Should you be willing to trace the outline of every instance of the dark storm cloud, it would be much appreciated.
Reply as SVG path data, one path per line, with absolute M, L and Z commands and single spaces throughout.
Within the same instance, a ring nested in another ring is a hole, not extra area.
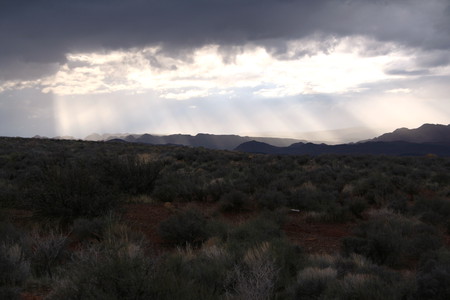
M 305 37 L 315 33 L 325 36 L 367 35 L 381 41 L 402 43 L 407 46 L 423 49 L 448 49 L 450 45 L 450 6 L 447 0 L 420 1 L 416 0 L 326 0 L 320 1 L 298 0 L 120 0 L 7 0 L 0 7 L 0 78 L 21 78 L 40 75 L 28 72 L 25 68 L 14 69 L 10 62 L 39 65 L 65 62 L 65 54 L 69 52 L 120 49 L 150 45 L 162 45 L 165 51 L 174 55 L 180 55 L 193 48 L 212 43 L 221 45 L 223 49 L 232 48 L 249 42 L 266 46 L 272 53 L 282 56 L 285 48 L 285 41 Z M 326 42 L 318 43 L 316 51 L 333 46 Z M 369 56 L 372 50 L 366 49 Z M 44 69 L 47 73 L 52 69 Z

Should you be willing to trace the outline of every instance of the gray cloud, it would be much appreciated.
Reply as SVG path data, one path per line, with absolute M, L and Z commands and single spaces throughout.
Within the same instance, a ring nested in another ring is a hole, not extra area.
M 410 70 L 400 69 L 390 69 L 385 71 L 386 74 L 393 75 L 413 76 L 421 76 L 430 74 L 431 73 L 427 70 L 423 69 Z
M 447 50 L 450 46 L 450 4 L 445 0 L 381 0 L 377 1 L 361 0 L 329 0 L 319 1 L 297 0 L 109 0 L 14 0 L 2 5 L 0 11 L 0 70 L 0 80 L 19 78 L 37 77 L 52 71 L 52 67 L 35 68 L 36 66 L 53 65 L 65 62 L 65 54 L 69 52 L 123 49 L 148 45 L 161 45 L 166 52 L 172 55 L 185 55 L 191 49 L 210 43 L 220 44 L 224 50 L 236 51 L 236 47 L 248 43 L 263 45 L 276 55 L 283 56 L 286 41 L 305 37 L 315 34 L 324 37 L 358 35 L 367 35 L 379 41 L 392 42 L 424 50 Z M 310 49 L 307 51 L 322 51 L 334 46 L 327 41 L 317 45 L 318 49 Z M 447 64 L 448 60 L 430 57 L 429 62 Z M 366 54 L 370 55 L 388 49 L 366 49 Z

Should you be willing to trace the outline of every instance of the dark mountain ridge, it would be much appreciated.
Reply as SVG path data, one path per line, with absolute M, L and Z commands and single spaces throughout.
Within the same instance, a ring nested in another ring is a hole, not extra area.
M 306 143 L 295 143 L 287 147 L 277 147 L 267 144 L 255 141 L 246 142 L 238 146 L 235 150 L 243 152 L 270 154 L 302 155 L 339 154 L 364 154 L 385 155 L 408 156 L 421 156 L 429 154 L 433 154 L 441 156 L 450 156 L 450 125 L 430 124 L 425 124 L 416 129 L 408 129 L 404 128 L 398 129 L 391 133 L 387 133 L 371 140 L 356 143 L 333 145 Z
M 401 141 L 413 143 L 425 143 L 445 145 L 450 146 L 450 125 L 432 124 L 424 124 L 418 128 L 414 129 L 401 128 L 394 131 L 390 133 L 386 133 L 376 138 L 372 139 L 372 141 L 382 142 L 386 142 Z
M 296 139 L 282 138 L 254 137 L 244 137 L 236 135 L 217 135 L 200 133 L 194 136 L 183 134 L 163 135 L 163 136 L 147 134 L 139 135 L 129 135 L 125 137 L 118 138 L 128 142 L 158 145 L 164 145 L 168 144 L 175 145 L 180 145 L 196 147 L 203 147 L 211 149 L 232 150 L 239 146 L 240 144 L 254 140 L 270 144 L 281 147 L 285 147 L 301 141 Z M 111 137 L 111 139 L 117 139 L 117 137 Z

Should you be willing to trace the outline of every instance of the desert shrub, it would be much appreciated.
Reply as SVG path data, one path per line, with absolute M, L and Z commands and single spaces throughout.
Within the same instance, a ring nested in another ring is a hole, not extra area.
M 162 238 L 168 241 L 178 245 L 188 244 L 199 245 L 209 237 L 209 234 L 207 230 L 207 219 L 203 214 L 196 210 L 191 209 L 177 214 L 160 223 L 158 231 Z
M 30 266 L 26 258 L 25 252 L 21 245 L 17 244 L 9 244 L 3 243 L 0 247 L 0 299 L 20 299 L 20 292 L 23 286 L 30 275 Z
M 247 210 L 249 205 L 248 195 L 240 191 L 235 190 L 230 192 L 223 195 L 220 199 L 220 209 L 225 212 L 233 212 L 231 211 L 237 212 L 245 210 Z
M 56 283 L 53 291 L 47 299 L 97 299 L 101 300 L 128 299 L 152 299 L 156 298 L 153 291 L 154 287 L 152 283 L 155 262 L 150 258 L 146 257 L 139 245 L 131 244 L 122 244 L 118 247 L 110 248 L 103 248 L 93 247 L 77 252 L 72 261 L 63 275 L 62 279 Z
M 450 200 L 445 198 L 436 197 L 432 198 L 428 198 L 420 197 L 416 201 L 412 210 L 414 214 L 419 215 L 424 222 L 437 225 L 438 224 L 447 225 L 447 222 L 450 218 Z
M 233 262 L 224 248 L 214 245 L 201 248 L 199 251 L 195 251 L 191 248 L 187 247 L 165 257 L 157 267 L 155 272 L 155 282 L 157 299 L 217 299 L 225 293 L 227 275 L 233 266 Z
M 27 241 L 26 235 L 24 231 L 18 228 L 11 223 L 7 220 L 1 220 L 0 223 L 0 243 L 7 244 L 15 244 L 24 245 Z
M 359 255 L 354 254 L 348 257 L 333 255 L 315 254 L 308 257 L 305 263 L 307 267 L 299 272 L 298 281 L 291 286 L 292 294 L 297 294 L 297 299 L 393 299 L 411 299 L 415 289 L 414 276 L 403 276 L 399 273 L 386 268 L 374 264 L 364 257 Z
M 232 289 L 227 291 L 228 297 L 235 297 L 238 299 L 272 299 L 278 273 L 278 269 L 274 259 L 271 254 L 269 243 L 265 242 L 255 247 L 248 249 L 240 264 L 237 264 L 229 274 L 228 281 L 232 281 Z
M 206 185 L 205 190 L 205 191 L 208 196 L 210 200 L 215 201 L 213 202 L 219 201 L 222 196 L 223 195 L 230 192 L 232 190 L 232 186 L 230 182 L 230 181 L 220 177 L 217 177 L 213 179 Z
M 418 221 L 390 213 L 378 215 L 367 221 L 360 224 L 355 231 L 355 236 L 349 237 L 343 239 L 343 249 L 345 254 L 355 253 L 364 255 L 377 264 L 384 264 L 393 267 L 406 267 L 411 260 L 417 260 L 424 252 L 437 249 L 442 245 L 441 238 L 435 228 L 424 224 Z
M 363 218 L 361 214 L 368 208 L 368 204 L 366 200 L 364 198 L 360 197 L 353 197 L 351 198 L 346 200 L 345 203 L 348 207 L 349 211 L 355 216 L 359 218 Z
M 236 257 L 242 257 L 248 249 L 264 242 L 272 242 L 281 239 L 283 236 L 280 226 L 275 220 L 269 217 L 260 216 L 260 217 L 250 220 L 231 229 L 227 235 L 226 246 L 230 253 Z
M 284 193 L 274 190 L 265 190 L 256 196 L 258 206 L 262 208 L 265 208 L 271 210 L 276 210 L 274 209 L 285 207 L 287 203 L 287 198 Z
M 331 283 L 324 294 L 323 299 L 337 299 L 348 300 L 352 299 L 356 300 L 361 299 L 371 299 L 375 300 L 382 299 L 390 300 L 403 299 L 401 294 L 400 296 L 398 292 L 398 286 L 392 286 L 385 282 L 380 278 L 372 275 L 364 274 L 349 274 L 341 280 L 337 280 Z
M 164 172 L 155 184 L 156 185 L 152 195 L 159 200 L 164 202 L 181 201 L 185 202 L 196 201 L 205 201 L 207 198 L 207 184 L 210 180 L 203 177 L 207 176 L 201 172 L 196 172 L 192 170 L 179 169 L 171 172 Z
M 336 194 L 334 193 L 323 191 L 312 186 L 306 185 L 300 189 L 289 199 L 289 203 L 290 207 L 309 211 L 322 212 L 327 210 L 331 206 L 336 205 Z
M 395 191 L 395 187 L 392 182 L 391 178 L 384 174 L 377 172 L 375 172 L 362 179 L 355 183 L 354 194 L 366 198 L 370 204 L 381 205 L 385 204 L 386 198 L 390 195 Z
M 66 235 L 53 232 L 47 234 L 43 234 L 35 232 L 32 237 L 32 251 L 30 259 L 32 271 L 35 276 L 40 277 L 47 276 L 45 277 L 53 278 L 56 268 L 61 265 L 64 261 L 68 259 L 68 240 Z
M 89 169 L 82 166 L 68 165 L 62 168 L 61 167 L 49 168 L 46 172 L 45 176 L 42 180 L 42 190 L 33 197 L 31 205 L 34 211 L 35 216 L 46 219 L 57 219 L 65 223 L 69 223 L 78 218 L 83 217 L 90 218 L 100 216 L 106 214 L 117 206 L 119 200 L 116 194 L 110 189 L 102 184 L 96 176 Z
M 336 280 L 337 273 L 335 269 L 329 268 L 322 269 L 320 268 L 306 268 L 299 272 L 295 285 L 294 290 L 294 299 L 319 299 L 322 294 L 327 288 L 330 283 Z
M 133 195 L 144 194 L 149 194 L 154 190 L 155 183 L 164 167 L 164 163 L 160 161 L 148 161 L 135 155 L 127 155 L 112 161 L 108 164 L 105 163 L 107 167 L 106 171 L 112 182 L 117 182 L 120 190 L 124 193 Z
M 21 193 L 18 186 L 16 185 L 11 181 L 0 178 L 0 208 L 11 207 L 17 207 L 19 196 Z
M 429 253 L 422 259 L 419 266 L 419 270 L 417 274 L 417 299 L 450 299 L 450 252 L 446 249 L 440 249 L 440 250 Z
M 73 222 L 72 229 L 72 234 L 74 239 L 78 241 L 95 240 L 100 241 L 102 238 L 106 229 L 107 223 L 107 219 L 99 217 L 90 219 L 82 218 L 77 219 Z

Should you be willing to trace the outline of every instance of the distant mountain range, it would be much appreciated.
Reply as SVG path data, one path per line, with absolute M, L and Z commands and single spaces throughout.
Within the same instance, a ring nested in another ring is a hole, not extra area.
M 386 133 L 372 139 L 353 143 L 333 145 L 311 143 L 304 140 L 285 138 L 253 137 L 233 135 L 198 134 L 194 136 L 184 134 L 162 135 L 140 134 L 90 134 L 84 140 L 95 141 L 128 142 L 133 143 L 140 143 L 156 145 L 181 145 L 195 147 L 203 147 L 211 149 L 234 150 L 243 152 L 269 154 L 309 155 L 330 154 L 365 154 L 408 155 L 412 156 L 419 155 L 434 154 L 442 156 L 450 156 L 450 125 L 432 124 L 425 124 L 415 129 L 400 128 L 390 133 Z M 74 139 L 73 137 L 63 136 L 54 139 Z M 38 136 L 34 138 L 42 138 Z
M 443 145 L 450 146 L 450 125 L 430 124 L 425 124 L 420 127 L 415 129 L 400 128 L 390 133 L 384 134 L 372 140 L 378 142 L 386 142 L 401 141 L 413 143 L 419 143 L 438 144 Z
M 92 134 L 86 137 L 85 140 L 98 141 L 120 141 L 158 145 L 181 145 L 195 147 L 203 147 L 211 149 L 232 150 L 244 143 L 254 140 L 276 146 L 281 147 L 286 147 L 294 143 L 303 142 L 302 140 L 285 138 L 252 137 L 244 137 L 236 135 L 224 135 L 202 134 L 202 133 L 194 136 L 182 134 L 166 135 L 159 136 L 161 135 L 141 134 L 143 135 L 131 134 L 106 134 L 102 135 L 96 134 Z
M 287 147 L 278 147 L 265 143 L 257 141 L 252 141 L 241 144 L 235 150 L 244 152 L 270 154 L 279 154 L 302 155 L 307 154 L 311 155 L 328 154 L 360 154 L 418 156 L 432 154 L 443 156 L 450 156 L 450 125 L 430 124 L 425 124 L 420 127 L 415 129 L 408 129 L 404 128 L 398 129 L 393 132 L 384 134 L 371 140 L 363 141 L 356 143 L 333 145 L 306 143 L 302 142 L 293 144 Z

